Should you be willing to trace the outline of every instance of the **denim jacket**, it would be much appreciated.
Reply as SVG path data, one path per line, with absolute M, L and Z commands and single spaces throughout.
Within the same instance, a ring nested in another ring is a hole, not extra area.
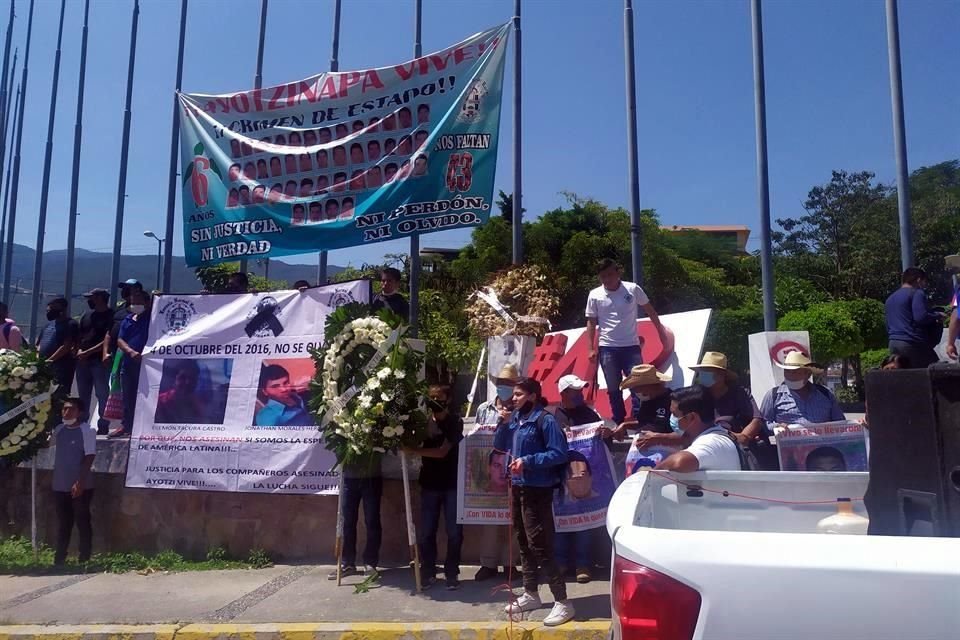
M 510 453 L 510 459 L 523 458 L 524 463 L 522 476 L 512 478 L 512 483 L 516 486 L 545 487 L 554 487 L 561 481 L 559 475 L 567 461 L 568 447 L 566 437 L 552 415 L 546 412 L 542 407 L 538 407 L 522 419 L 518 410 L 514 412 L 509 422 L 500 424 L 495 434 L 494 449 Z

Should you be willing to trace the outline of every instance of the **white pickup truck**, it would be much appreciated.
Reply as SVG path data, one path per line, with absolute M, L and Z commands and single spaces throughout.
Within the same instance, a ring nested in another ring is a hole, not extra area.
M 867 487 L 868 473 L 705 472 L 679 475 L 642 471 L 628 478 L 618 489 L 608 509 L 607 526 L 613 549 L 611 587 L 613 640 L 764 639 L 842 640 L 919 640 L 960 638 L 960 539 L 817 534 L 817 522 L 838 511 L 832 500 L 852 497 L 857 514 L 867 515 L 860 500 Z M 794 504 L 821 501 L 826 504 Z

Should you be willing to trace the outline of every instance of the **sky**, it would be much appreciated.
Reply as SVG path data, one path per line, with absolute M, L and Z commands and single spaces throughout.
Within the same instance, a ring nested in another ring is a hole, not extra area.
M 657 209 L 663 224 L 737 224 L 751 227 L 751 250 L 759 246 L 750 19 L 748 0 L 635 0 L 638 149 L 641 207 Z M 809 188 L 829 181 L 831 169 L 868 170 L 892 184 L 895 168 L 883 0 L 768 0 L 764 5 L 770 191 L 772 218 L 799 216 Z M 522 30 L 523 146 L 523 205 L 531 217 L 565 204 L 564 191 L 616 206 L 628 206 L 626 113 L 623 42 L 623 3 L 617 0 L 524 0 Z M 172 0 L 142 0 L 133 89 L 132 122 L 122 252 L 129 254 L 156 253 L 157 242 L 142 235 L 146 229 L 163 236 L 180 2 Z M 110 252 L 113 242 L 132 0 L 94 0 L 91 4 L 81 160 L 77 247 Z M 953 0 L 910 0 L 899 3 L 908 158 L 910 169 L 960 157 L 960 4 Z M 227 93 L 253 87 L 260 0 L 190 0 L 183 85 L 184 92 Z M 35 247 L 60 2 L 37 0 L 27 90 L 16 242 Z M 299 79 L 329 69 L 334 0 L 269 0 L 263 86 Z M 413 58 L 414 0 L 343 0 L 340 71 L 396 64 Z M 65 249 L 83 5 L 79 0 L 67 1 L 44 250 Z M 423 0 L 423 53 L 437 50 L 512 18 L 513 0 Z M 513 50 L 506 65 L 496 189 L 512 192 Z M 407 252 L 406 240 L 330 252 L 330 265 L 378 263 L 384 254 Z M 422 236 L 421 247 L 460 247 L 469 241 L 470 229 Z M 23 62 L 28 0 L 17 1 L 14 40 Z M 183 254 L 178 200 L 174 254 Z M 315 254 L 282 258 L 288 262 L 315 263 Z

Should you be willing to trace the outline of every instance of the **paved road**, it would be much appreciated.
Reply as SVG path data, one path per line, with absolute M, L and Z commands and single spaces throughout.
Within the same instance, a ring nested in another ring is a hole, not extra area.
M 461 577 L 466 577 L 459 591 L 447 592 L 441 583 L 420 595 L 412 594 L 412 577 L 410 569 L 384 569 L 380 586 L 360 595 L 352 587 L 363 580 L 359 577 L 346 578 L 341 588 L 326 579 L 328 565 L 274 566 L 268 569 L 141 575 L 134 573 L 115 575 L 0 576 L 0 624 L 129 624 L 184 623 L 355 622 L 505 621 L 506 593 L 493 593 L 494 582 L 472 582 L 475 567 L 465 567 Z M 567 587 L 578 612 L 577 621 L 609 619 L 609 583 L 603 580 L 580 586 L 571 581 Z M 545 607 L 528 615 L 531 622 L 544 619 L 552 599 L 546 586 L 542 586 L 540 595 L 548 601 Z

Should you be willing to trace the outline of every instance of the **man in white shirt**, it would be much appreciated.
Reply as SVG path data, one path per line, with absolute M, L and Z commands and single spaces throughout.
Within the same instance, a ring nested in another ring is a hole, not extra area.
M 705 388 L 699 385 L 693 385 L 673 392 L 671 406 L 671 424 L 679 427 L 692 441 L 688 447 L 669 456 L 658 464 L 656 469 L 684 473 L 712 470 L 725 470 L 734 471 L 742 469 L 738 448 L 724 427 L 715 424 L 715 412 L 713 398 Z
M 586 327 L 590 361 L 594 362 L 599 358 L 605 381 L 612 411 L 612 420 L 620 425 L 627 416 L 620 385 L 624 376 L 629 374 L 632 368 L 643 363 L 641 345 L 637 331 L 637 306 L 641 307 L 657 329 L 663 343 L 667 342 L 666 332 L 646 293 L 636 283 L 621 281 L 621 267 L 613 260 L 608 258 L 599 263 L 597 271 L 601 286 L 594 289 L 589 293 L 585 313 L 587 321 Z M 631 393 L 635 412 L 639 405 L 637 398 Z M 596 331 L 599 326 L 599 340 L 595 342 Z M 593 348 L 598 342 L 598 351 Z

